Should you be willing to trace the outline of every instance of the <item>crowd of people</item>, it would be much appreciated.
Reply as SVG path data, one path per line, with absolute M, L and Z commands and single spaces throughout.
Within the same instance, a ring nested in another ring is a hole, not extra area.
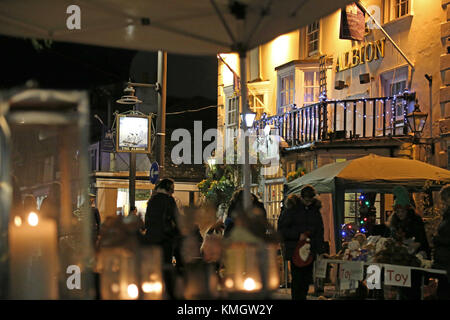
M 250 209 L 244 207 L 244 191 L 240 189 L 234 192 L 225 216 L 217 219 L 213 209 L 214 219 L 210 219 L 206 227 L 198 221 L 199 212 L 205 208 L 185 208 L 183 213 L 173 196 L 176 186 L 172 179 L 162 179 L 156 186 L 147 204 L 144 222 L 138 215 L 136 207 L 130 208 L 129 219 L 135 227 L 138 241 L 141 245 L 158 245 L 162 251 L 163 275 L 168 298 L 173 299 L 177 298 L 175 286 L 177 277 L 182 277 L 186 266 L 193 262 L 201 262 L 213 266 L 218 276 L 223 264 L 223 245 L 231 241 L 257 243 L 273 243 L 278 245 L 284 261 L 289 261 L 291 295 L 293 300 L 305 300 L 313 280 L 313 264 L 316 259 L 326 256 L 329 252 L 329 244 L 324 241 L 324 226 L 322 218 L 322 205 L 313 186 L 304 186 L 300 193 L 287 196 L 283 203 L 276 231 L 268 221 L 265 208 L 256 195 L 252 194 Z M 419 254 L 425 259 L 433 260 L 433 268 L 446 270 L 448 275 L 450 267 L 450 185 L 445 185 L 440 192 L 440 198 L 442 205 L 442 219 L 430 246 L 427 239 L 423 219 L 417 212 L 405 187 L 397 187 L 393 189 L 394 199 L 393 213 L 385 224 L 376 224 L 375 211 L 368 212 L 367 235 L 378 235 L 392 238 L 399 242 L 413 238 L 416 245 L 414 254 Z M 108 222 L 101 223 L 100 213 L 95 205 L 95 195 L 90 193 L 89 202 L 92 225 L 92 241 L 97 250 L 102 247 L 101 234 L 107 232 Z M 418 273 L 412 272 L 412 287 L 399 290 L 401 299 L 420 299 L 421 282 Z M 441 299 L 450 299 L 450 281 L 448 276 L 443 275 L 438 277 L 437 297 Z M 56 218 L 54 202 L 51 197 L 44 200 L 40 209 L 46 216 Z M 35 199 L 25 196 L 24 205 L 25 211 L 37 211 Z

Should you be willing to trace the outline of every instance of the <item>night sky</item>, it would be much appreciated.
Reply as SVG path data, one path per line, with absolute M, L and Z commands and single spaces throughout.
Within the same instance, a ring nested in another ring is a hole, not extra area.
M 92 117 L 96 113 L 107 123 L 107 99 L 117 100 L 122 95 L 125 82 L 131 77 L 131 81 L 155 83 L 157 78 L 157 52 L 140 52 L 132 50 L 100 47 L 70 43 L 52 42 L 49 47 L 41 40 L 39 49 L 34 46 L 31 39 L 15 38 L 0 36 L 0 46 L 2 53 L 2 58 L 0 62 L 1 77 L 0 82 L 0 91 L 14 87 L 23 87 L 26 82 L 31 79 L 36 80 L 40 88 L 89 90 L 91 99 L 90 103 L 91 107 L 91 141 L 98 140 L 101 128 L 98 122 Z M 215 56 L 198 57 L 168 54 L 167 91 L 167 113 L 196 108 L 217 104 L 217 60 Z M 167 130 L 182 127 L 193 128 L 193 120 L 202 120 L 205 128 L 216 127 L 217 119 L 216 109 L 212 108 L 204 111 L 179 115 L 167 115 Z M 129 108 L 114 103 L 112 108 L 121 112 L 125 111 Z M 107 88 L 110 93 L 110 97 L 100 88 Z

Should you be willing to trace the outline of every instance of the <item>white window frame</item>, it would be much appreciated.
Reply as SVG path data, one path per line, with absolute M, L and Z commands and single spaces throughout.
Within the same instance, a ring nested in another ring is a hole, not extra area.
M 260 120 L 260 115 L 265 112 L 269 115 L 271 113 L 268 107 L 269 95 L 271 88 L 270 81 L 257 81 L 259 82 L 248 83 L 248 87 L 249 105 L 250 103 L 250 99 L 253 99 L 253 106 L 252 111 L 257 113 L 256 120 Z M 264 98 L 260 101 L 256 100 L 256 96 L 261 96 Z M 255 108 L 254 105 L 260 105 L 262 101 L 262 106 Z
M 302 105 L 308 105 L 313 104 L 319 102 L 318 100 L 316 101 L 305 101 L 306 90 L 307 88 L 311 88 L 315 89 L 316 88 L 320 91 L 320 87 L 319 78 L 320 78 L 319 69 L 314 68 L 312 69 L 302 69 L 302 86 L 303 90 L 302 99 Z M 314 74 L 313 86 L 306 86 L 306 84 L 305 77 L 307 72 L 313 72 Z M 319 93 L 320 96 L 320 92 Z
M 384 23 L 386 23 L 409 16 L 413 14 L 412 8 L 413 2 L 413 0 L 384 0 L 383 5 L 384 3 Z M 401 11 L 401 7 L 405 2 L 407 6 L 406 11 L 403 15 L 400 11 L 397 15 L 397 9 L 398 7 Z
M 234 139 L 235 130 L 238 130 L 239 126 L 240 102 L 239 103 L 240 97 L 235 94 L 233 85 L 229 85 L 231 86 L 224 87 L 225 103 L 225 126 L 224 124 L 225 132 L 224 136 L 225 140 L 225 148 L 231 147 L 230 144 L 233 143 Z M 235 122 L 230 123 L 230 114 L 235 111 Z M 229 109 L 232 104 L 234 111 Z M 234 133 L 230 136 L 230 130 Z
M 400 66 L 392 70 L 387 71 L 380 74 L 381 81 L 383 90 L 383 96 L 391 96 L 393 92 L 391 92 L 393 84 L 403 82 L 405 82 L 405 89 L 408 84 L 409 71 L 409 67 L 406 65 Z M 403 124 L 404 122 L 404 117 L 403 112 L 399 115 L 396 113 L 395 122 Z M 388 120 L 386 124 L 387 128 L 391 129 L 391 120 L 393 115 L 391 114 L 387 118 Z M 379 130 L 382 126 L 382 122 L 383 120 L 381 116 L 377 120 L 377 127 Z M 376 114 L 381 115 L 382 111 L 382 107 L 381 103 L 377 107 L 378 109 Z M 387 112 L 392 113 L 389 107 L 387 107 Z
M 296 85 L 295 72 L 295 66 L 291 66 L 279 71 L 278 70 L 278 75 L 277 104 L 277 114 L 284 114 L 287 110 L 287 108 L 291 107 L 295 102 L 295 89 Z M 283 79 L 289 78 L 287 77 L 292 77 L 292 88 L 290 88 L 286 91 L 282 91 L 282 87 Z M 285 92 L 289 92 L 289 94 L 292 90 L 292 99 L 291 103 L 285 104 L 282 103 L 282 93 Z
M 311 57 L 319 54 L 320 50 L 321 30 L 321 25 L 320 20 L 318 20 L 312 23 L 307 26 L 306 27 L 306 47 L 307 57 Z M 310 43 L 312 43 L 313 42 L 317 42 L 317 49 L 315 50 L 310 51 Z M 310 40 L 310 36 L 316 33 L 317 33 L 317 39 L 313 40 Z M 317 28 L 312 30 L 309 29 L 315 26 L 317 26 Z

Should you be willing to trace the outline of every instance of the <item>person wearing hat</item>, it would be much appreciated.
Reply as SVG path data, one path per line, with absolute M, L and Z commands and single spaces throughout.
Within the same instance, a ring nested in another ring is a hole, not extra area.
M 425 259 L 430 259 L 431 251 L 426 234 L 423 220 L 415 211 L 410 202 L 409 193 L 405 187 L 400 186 L 393 189 L 394 199 L 394 212 L 391 217 L 389 224 L 393 238 L 400 242 L 409 239 L 414 238 L 417 247 L 414 253 L 414 255 L 418 253 Z M 411 274 L 411 288 L 403 287 L 399 288 L 400 300 L 417 300 L 421 299 L 421 274 L 412 269 Z
M 424 224 L 422 219 L 415 211 L 410 202 L 409 192 L 403 187 L 396 187 L 393 189 L 394 197 L 394 212 L 389 223 L 392 235 L 397 240 L 402 241 L 408 239 L 414 238 L 415 242 L 419 244 L 416 252 L 421 253 L 425 259 L 429 258 L 431 253 L 426 234 Z
M 316 192 L 314 188 L 308 185 L 302 188 L 299 195 L 290 195 L 286 200 L 286 208 L 279 220 L 278 230 L 282 238 L 283 242 L 286 259 L 290 261 L 291 273 L 291 294 L 292 300 L 306 300 L 309 287 L 313 282 L 313 262 L 317 255 L 325 253 L 324 240 L 324 227 L 321 212 L 321 202 L 316 196 Z

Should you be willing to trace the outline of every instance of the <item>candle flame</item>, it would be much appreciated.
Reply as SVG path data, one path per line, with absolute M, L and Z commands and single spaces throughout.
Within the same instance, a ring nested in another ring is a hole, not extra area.
M 157 281 L 154 281 L 150 282 L 145 282 L 142 284 L 142 288 L 145 293 L 161 293 L 162 291 L 162 286 L 161 282 Z
M 138 287 L 134 284 L 130 284 L 127 289 L 128 295 L 130 298 L 135 299 L 137 298 L 139 294 Z
M 225 282 L 225 286 L 228 288 L 232 288 L 234 285 L 234 281 L 232 279 L 228 278 Z
M 38 215 L 34 212 L 30 212 L 28 216 L 28 224 L 33 227 L 38 225 L 39 220 Z
M 111 286 L 111 291 L 114 293 L 118 293 L 120 289 L 119 285 L 117 283 L 113 283 Z
M 20 226 L 22 225 L 22 219 L 18 216 L 17 215 L 14 219 L 14 221 L 15 225 L 19 227 Z
M 244 289 L 247 291 L 251 291 L 255 290 L 256 286 L 255 280 L 251 278 L 246 278 L 244 282 Z

